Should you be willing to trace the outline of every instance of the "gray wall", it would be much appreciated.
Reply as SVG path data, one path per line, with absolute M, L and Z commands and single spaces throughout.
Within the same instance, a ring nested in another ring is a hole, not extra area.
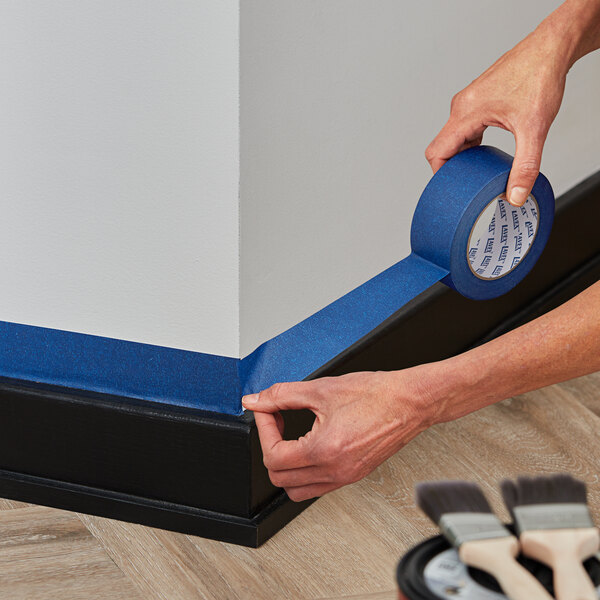
M 237 0 L 0 0 L 0 271 L 1 277 L 0 320 L 31 324 L 219 354 L 238 355 L 238 325 L 239 43 L 239 6 Z
M 486 0 L 403 2 L 396 0 L 254 0 L 241 3 L 241 346 L 243 355 L 409 254 L 409 227 L 414 206 L 431 173 L 423 157 L 425 148 L 447 119 L 451 97 L 536 26 L 559 2 L 490 1 Z M 570 73 L 564 104 L 547 143 L 542 166 L 558 194 L 600 168 L 600 54 L 583 59 Z M 506 133 L 491 130 L 483 140 L 513 152 L 513 139 Z

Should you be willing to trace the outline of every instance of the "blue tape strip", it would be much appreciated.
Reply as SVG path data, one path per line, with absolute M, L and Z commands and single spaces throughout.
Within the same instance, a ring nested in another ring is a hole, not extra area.
M 415 255 L 411 255 L 295 326 L 267 342 L 241 361 L 240 371 L 243 394 L 258 392 L 277 382 L 302 380 L 364 336 L 393 314 L 408 301 L 448 275 L 447 271 Z
M 241 392 L 238 372 L 239 359 L 180 350 L 84 334 L 19 324 L 0 322 L 0 372 L 1 376 L 117 395 L 240 415 Z
M 537 261 L 550 234 L 554 211 L 554 197 L 547 179 L 541 173 L 532 191 L 539 209 L 537 231 L 528 253 L 517 257 L 515 269 L 496 279 L 482 279 L 473 272 L 467 252 L 470 233 L 477 218 L 488 204 L 505 189 L 512 162 L 511 156 L 493 148 L 481 146 L 464 151 L 447 162 L 431 180 L 420 198 L 413 220 L 411 232 L 411 255 L 295 326 L 265 343 L 243 360 L 19 324 L 0 322 L 0 375 L 9 377 L 113 394 L 231 414 L 241 414 L 241 395 L 262 390 L 276 382 L 302 380 L 367 334 L 409 301 L 440 280 L 469 298 L 484 299 L 502 295 L 521 281 Z M 531 211 L 527 215 L 514 212 L 514 223 L 505 215 L 508 233 L 492 233 L 486 244 L 500 243 L 517 247 L 531 232 Z M 487 246 L 477 260 L 499 260 L 498 269 L 504 268 L 501 249 L 486 256 Z

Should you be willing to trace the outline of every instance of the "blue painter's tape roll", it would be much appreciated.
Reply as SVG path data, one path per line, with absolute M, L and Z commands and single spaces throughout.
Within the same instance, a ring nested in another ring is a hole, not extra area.
M 513 158 L 496 148 L 480 146 L 465 151 L 450 159 L 432 178 L 422 194 L 414 214 L 411 232 L 411 246 L 414 253 L 447 272 L 442 281 L 466 297 L 481 300 L 497 297 L 509 291 L 527 275 L 540 256 L 550 235 L 554 214 L 554 197 L 552 189 L 546 177 L 540 173 L 525 206 L 518 208 L 509 205 L 504 196 Z

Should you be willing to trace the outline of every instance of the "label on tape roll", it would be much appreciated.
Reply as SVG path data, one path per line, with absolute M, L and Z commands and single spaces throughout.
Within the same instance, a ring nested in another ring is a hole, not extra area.
M 481 279 L 496 279 L 504 276 L 511 272 L 528 253 L 534 241 L 538 228 L 539 207 L 534 197 L 530 194 L 522 207 L 515 207 L 508 203 L 504 193 L 493 199 L 479 216 L 471 232 L 467 246 L 469 265 L 474 275 Z

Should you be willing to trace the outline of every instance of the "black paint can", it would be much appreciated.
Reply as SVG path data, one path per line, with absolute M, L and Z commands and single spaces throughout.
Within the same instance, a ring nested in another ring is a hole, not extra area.
M 457 551 L 440 535 L 427 540 L 410 550 L 399 562 L 396 573 L 400 600 L 507 600 L 494 578 L 485 572 L 465 566 L 459 559 Z M 552 571 L 544 565 L 526 557 L 520 556 L 518 561 L 536 577 L 549 593 L 553 595 Z M 583 563 L 596 587 L 600 598 L 600 562 L 596 556 Z

